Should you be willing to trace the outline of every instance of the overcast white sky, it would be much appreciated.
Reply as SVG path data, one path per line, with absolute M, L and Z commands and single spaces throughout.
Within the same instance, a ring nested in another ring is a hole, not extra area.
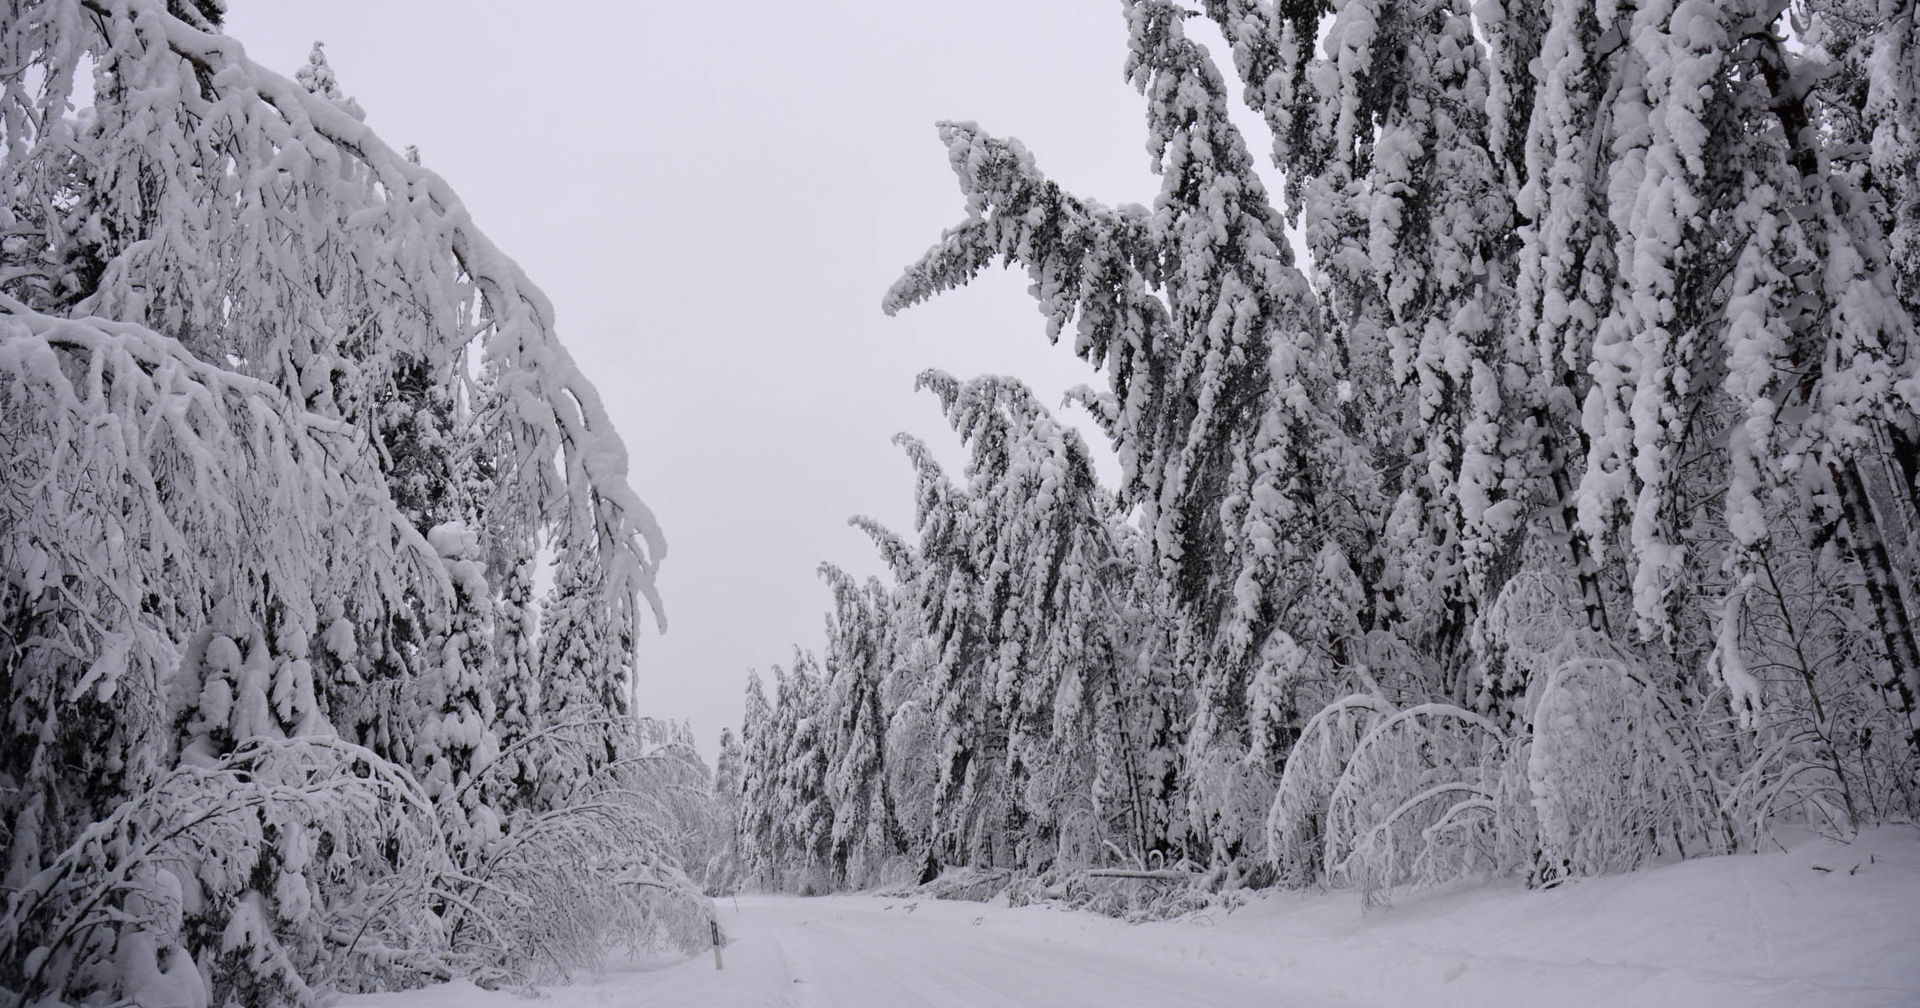
M 1158 186 L 1145 152 L 1142 101 L 1122 79 L 1125 28 L 1118 0 L 879 0 L 493 3 L 470 0 L 231 0 L 227 28 L 257 62 L 290 75 L 320 39 L 342 85 L 390 144 L 414 144 L 463 197 L 478 223 L 554 300 L 561 338 L 602 392 L 630 450 L 632 483 L 661 519 L 670 545 L 660 578 L 670 627 L 639 642 L 642 713 L 689 720 L 709 756 L 722 725 L 737 725 L 746 670 L 786 662 L 796 641 L 817 649 L 828 596 L 814 568 L 828 558 L 861 575 L 880 569 L 868 544 L 844 519 L 863 512 L 911 532 L 910 470 L 890 436 L 906 429 L 954 452 L 931 396 L 911 389 L 920 368 L 1018 375 L 1050 403 L 1094 375 L 1064 347 L 1049 345 L 1020 273 L 994 271 L 969 288 L 889 320 L 877 306 L 895 275 L 962 217 L 962 202 L 931 124 L 946 117 L 1026 140 L 1047 172 L 1077 193 L 1110 202 L 1150 202 Z

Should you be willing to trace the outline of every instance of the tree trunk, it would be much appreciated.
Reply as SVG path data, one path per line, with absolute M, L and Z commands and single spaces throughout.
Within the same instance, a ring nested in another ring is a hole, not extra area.
M 1841 495 L 1849 549 L 1863 574 L 1867 596 L 1878 620 L 1890 668 L 1887 678 L 1879 686 L 1891 705 L 1904 718 L 1908 745 L 1916 761 L 1920 763 L 1920 721 L 1916 720 L 1915 700 L 1920 691 L 1920 639 L 1916 637 L 1903 576 L 1893 563 L 1885 543 L 1873 503 L 1856 463 L 1833 463 L 1828 466 Z

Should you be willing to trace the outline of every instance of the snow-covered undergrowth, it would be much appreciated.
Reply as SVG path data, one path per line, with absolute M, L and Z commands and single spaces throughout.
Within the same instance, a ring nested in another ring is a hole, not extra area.
M 1170 919 L 1212 909 L 1229 909 L 1243 904 L 1247 896 L 1244 890 L 1212 891 L 1203 884 L 1203 876 L 1189 869 L 1133 870 L 1052 870 L 1033 875 L 1005 869 L 958 868 L 945 870 L 935 879 L 915 885 L 881 886 L 873 892 L 893 899 L 922 899 L 983 903 L 996 901 L 1009 906 L 1048 905 L 1070 910 L 1080 910 L 1136 922 Z

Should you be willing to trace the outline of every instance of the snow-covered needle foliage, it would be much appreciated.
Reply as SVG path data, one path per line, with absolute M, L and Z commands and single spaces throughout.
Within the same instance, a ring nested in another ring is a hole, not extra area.
M 706 772 L 682 742 L 630 722 L 631 650 L 664 541 L 627 482 L 625 453 L 593 390 L 555 338 L 547 300 L 477 229 L 444 181 L 372 134 L 318 49 L 292 79 L 261 69 L 221 30 L 218 0 L 9 0 L 0 11 L 0 772 L 2 996 L 25 1002 L 310 1003 L 323 994 L 477 972 L 515 978 L 591 961 L 612 934 L 683 937 L 698 912 L 677 862 L 708 812 Z M 545 607 L 534 606 L 531 575 L 546 545 L 561 572 Z
M 1050 341 L 1065 335 L 1106 384 L 1075 393 L 1113 443 L 1122 472 L 1114 497 L 1075 476 L 1079 447 L 1005 379 L 927 378 L 971 452 L 964 485 L 949 480 L 917 445 L 918 542 L 876 535 L 896 582 L 871 588 L 871 639 L 886 730 L 818 736 L 830 762 L 883 737 L 885 837 L 910 864 L 957 863 L 1032 871 L 1186 861 L 1212 883 L 1356 884 L 1375 899 L 1394 886 L 1500 871 L 1540 884 L 1669 858 L 1752 848 L 1783 823 L 1845 835 L 1868 823 L 1914 816 L 1920 782 L 1920 353 L 1914 327 L 1920 300 L 1920 32 L 1913 5 L 1875 0 L 1480 0 L 1125 0 L 1128 78 L 1146 99 L 1148 148 L 1163 184 L 1151 205 L 1110 208 L 1062 191 L 1023 145 L 963 122 L 938 127 L 966 212 L 885 296 L 889 313 L 927 300 L 996 264 L 1026 270 Z M 1186 26 L 1203 16 L 1221 33 L 1243 100 L 1270 140 L 1282 192 L 1269 195 L 1234 117 L 1228 79 Z M 778 698 L 747 737 L 785 724 Z

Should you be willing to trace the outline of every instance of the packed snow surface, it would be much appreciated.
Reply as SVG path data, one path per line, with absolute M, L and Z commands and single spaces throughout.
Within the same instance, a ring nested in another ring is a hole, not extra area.
M 1508 883 L 1401 897 L 1389 908 L 1362 913 L 1353 893 L 1273 894 L 1231 912 L 1140 926 L 1059 909 L 861 896 L 802 898 L 759 896 L 717 901 L 719 920 L 731 939 L 718 972 L 709 954 L 666 964 L 628 966 L 577 986 L 542 990 L 540 1002 L 558 1006 L 843 1006 L 847 1008 L 1045 1006 L 1220 1006 L 1643 1006 L 1824 1008 L 1920 1005 L 1920 831 L 1889 827 L 1846 846 L 1816 840 L 1780 854 L 1702 859 L 1616 877 L 1578 881 L 1549 892 L 1523 892 Z M 347 999 L 342 1008 L 525 1008 L 525 995 L 454 984 L 421 991 Z

